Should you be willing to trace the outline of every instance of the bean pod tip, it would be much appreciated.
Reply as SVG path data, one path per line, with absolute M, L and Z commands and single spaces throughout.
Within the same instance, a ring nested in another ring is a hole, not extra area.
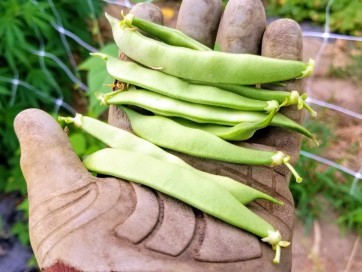
M 315 61 L 313 59 L 309 59 L 306 69 L 302 72 L 302 76 L 301 76 L 296 79 L 299 79 L 311 76 L 314 70 L 315 66 Z
M 279 111 L 280 107 L 279 102 L 276 100 L 269 100 L 271 101 L 267 101 L 267 105 L 268 105 L 264 110 L 269 113 L 275 111 Z
M 91 56 L 93 56 L 97 57 L 106 61 L 108 59 L 108 55 L 103 53 L 97 52 L 93 52 L 95 53 L 90 53 Z
M 290 156 L 285 154 L 281 151 L 279 151 L 274 155 L 272 157 L 272 162 L 271 167 L 276 166 L 284 164 L 290 171 L 294 176 L 296 180 L 297 184 L 298 183 L 302 182 L 303 179 L 302 178 L 297 172 L 293 166 L 289 163 L 290 159 Z
M 66 124 L 70 124 L 74 123 L 75 126 L 80 127 L 82 126 L 82 120 L 81 120 L 83 116 L 81 114 L 77 113 L 76 114 L 74 118 L 72 117 L 65 117 L 59 116 L 58 119 L 59 122 L 65 122 Z
M 134 25 L 132 25 L 134 17 L 134 15 L 130 13 L 129 13 L 124 17 L 123 21 L 125 25 L 126 23 L 126 25 L 131 27 Z
M 277 230 L 268 230 L 268 236 L 264 238 L 260 239 L 264 242 L 265 242 L 269 243 L 272 247 L 272 249 L 276 251 L 275 258 L 274 256 L 273 263 L 277 264 L 280 262 L 281 252 L 281 248 L 284 247 L 288 247 L 291 243 L 288 241 L 282 241 L 281 235 L 279 231 Z

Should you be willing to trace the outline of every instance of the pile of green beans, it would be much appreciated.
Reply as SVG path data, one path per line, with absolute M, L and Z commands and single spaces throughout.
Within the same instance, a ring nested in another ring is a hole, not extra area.
M 69 117 L 59 117 L 58 119 L 67 123 L 72 123 L 111 147 L 96 152 L 86 157 L 83 162 L 87 169 L 94 172 L 113 176 L 148 186 L 154 189 L 176 198 L 200 210 L 237 227 L 241 228 L 261 237 L 263 241 L 269 243 L 276 252 L 275 263 L 279 263 L 281 247 L 286 247 L 290 243 L 282 240 L 279 231 L 263 219 L 248 209 L 245 205 L 256 199 L 264 199 L 280 205 L 284 203 L 268 195 L 253 188 L 226 177 L 215 175 L 195 169 L 179 158 L 167 152 L 155 145 L 124 130 L 112 126 L 92 118 L 76 114 L 75 118 Z M 141 164 L 143 171 L 138 171 Z
M 166 152 L 163 148 L 202 158 L 239 164 L 274 166 L 285 165 L 295 177 L 298 183 L 303 180 L 289 162 L 290 156 L 280 151 L 258 150 L 244 147 L 233 142 L 250 139 L 257 130 L 270 126 L 275 126 L 294 131 L 316 141 L 313 135 L 304 127 L 278 112 L 282 106 L 297 105 L 299 109 L 306 108 L 313 116 L 317 114 L 305 103 L 306 95 L 295 91 L 273 91 L 257 88 L 249 85 L 280 82 L 310 76 L 314 67 L 314 60 L 307 62 L 281 60 L 246 54 L 233 54 L 213 51 L 179 31 L 152 23 L 128 14 L 122 22 L 106 14 L 107 18 L 111 25 L 114 39 L 120 50 L 134 62 L 126 62 L 101 53 L 92 54 L 105 60 L 107 72 L 116 80 L 126 84 L 118 91 L 96 95 L 103 105 L 119 105 L 128 118 L 133 134 L 89 117 L 78 114 L 74 117 L 58 118 L 67 123 L 72 123 L 111 147 L 96 152 L 86 157 L 83 162 L 88 169 L 97 173 L 109 175 L 145 185 L 176 198 L 204 212 L 261 237 L 263 241 L 269 243 L 276 252 L 274 262 L 279 263 L 281 248 L 289 246 L 289 242 L 283 241 L 279 231 L 245 206 L 253 200 L 263 199 L 282 206 L 282 202 L 264 193 L 230 178 L 201 171 L 194 168 L 176 156 Z
M 181 100 L 196 103 L 250 111 L 262 111 L 271 112 L 279 109 L 279 103 L 275 100 L 266 101 L 253 99 L 242 96 L 235 93 L 226 91 L 214 86 L 204 86 L 192 84 L 179 78 L 168 75 L 156 70 L 145 68 L 135 63 L 123 61 L 101 53 L 94 53 L 91 55 L 99 57 L 106 61 L 107 73 L 119 81 L 143 88 L 163 95 Z
M 191 170 L 200 175 L 217 183 L 232 195 L 241 203 L 245 205 L 254 200 L 258 199 L 262 199 L 270 201 L 274 203 L 282 205 L 282 202 L 262 192 L 245 185 L 230 178 L 218 175 L 214 175 L 194 168 L 178 157 L 167 152 L 156 145 L 127 131 L 113 126 L 93 118 L 81 115 L 78 112 L 75 117 L 58 117 L 58 121 L 63 121 L 68 124 L 72 123 L 77 127 L 104 143 L 108 146 L 112 148 L 142 153 L 151 156 L 156 159 L 191 169 Z

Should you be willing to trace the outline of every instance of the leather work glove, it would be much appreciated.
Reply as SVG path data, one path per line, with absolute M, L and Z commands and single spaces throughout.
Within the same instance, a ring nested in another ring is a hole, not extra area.
M 140 185 L 110 177 L 97 178 L 90 174 L 73 151 L 66 134 L 55 120 L 49 114 L 37 109 L 29 109 L 20 113 L 13 122 L 21 147 L 21 167 L 27 183 L 30 211 L 29 223 L 31 244 L 40 268 L 47 272 L 54 271 L 206 271 L 290 271 L 292 264 L 291 246 L 282 249 L 281 263 L 277 265 L 272 262 L 275 253 L 270 246 L 251 234 L 198 211 L 175 199 Z M 214 45 L 216 35 L 222 51 L 258 54 L 275 58 L 297 60 L 302 60 L 302 33 L 298 24 L 288 19 L 280 19 L 266 26 L 265 13 L 261 2 L 254 0 L 230 0 L 221 20 L 221 1 L 201 0 L 183 0 L 176 27 L 208 46 Z M 203 171 L 230 177 L 264 192 L 284 202 L 281 206 L 262 200 L 251 202 L 248 207 L 279 230 L 284 240 L 292 241 L 294 218 L 294 202 L 289 189 L 290 171 L 284 166 L 273 167 L 240 165 L 197 158 L 177 153 L 186 162 Z M 301 141 L 300 135 L 280 128 L 271 127 L 260 131 L 248 142 L 253 146 L 279 150 L 291 155 L 293 165 L 298 157 Z M 146 2 L 134 7 L 130 13 L 162 24 L 162 12 L 155 6 Z M 109 124 L 130 130 L 126 116 L 122 111 L 113 106 L 109 110 Z M 290 106 L 280 111 L 297 122 L 301 122 L 303 113 L 294 106 Z M 302 81 L 288 81 L 285 87 L 276 87 L 285 90 L 302 90 Z M 237 39 L 230 39 L 228 32 L 241 33 Z

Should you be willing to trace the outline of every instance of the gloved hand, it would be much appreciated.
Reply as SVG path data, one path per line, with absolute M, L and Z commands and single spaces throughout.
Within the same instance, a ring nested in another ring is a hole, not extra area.
M 200 212 L 177 200 L 139 185 L 110 177 L 96 178 L 87 171 L 73 151 L 63 130 L 53 118 L 41 110 L 30 109 L 22 112 L 16 117 L 14 125 L 21 147 L 21 165 L 27 184 L 30 209 L 29 221 L 31 244 L 40 268 L 46 271 L 278 271 L 290 271 L 292 263 L 291 246 L 282 250 L 281 264 L 277 265 L 272 263 L 275 252 L 257 237 Z M 265 14 L 261 2 L 254 0 L 230 0 L 219 28 L 218 39 L 223 51 L 238 53 L 253 53 L 276 58 L 300 60 L 302 56 L 302 35 L 298 24 L 291 20 L 283 19 L 273 22 L 266 28 Z M 284 202 L 283 207 L 261 200 L 252 202 L 248 207 L 280 230 L 284 240 L 292 241 L 294 217 L 294 204 L 289 188 L 290 173 L 285 166 L 276 167 L 250 166 L 212 161 L 178 154 L 188 163 L 204 171 L 230 177 L 269 194 Z M 194 38 L 210 46 L 214 43 L 221 14 L 221 1 L 184 0 L 179 15 L 178 28 Z M 277 128 L 267 128 L 256 134 L 250 142 L 253 146 L 280 150 L 290 155 L 294 164 L 299 154 L 301 138 L 296 133 Z M 144 3 L 134 7 L 131 13 L 146 19 L 162 22 L 162 14 L 154 5 Z M 124 113 L 112 106 L 109 115 L 109 123 L 129 130 L 129 125 Z M 283 114 L 298 122 L 302 120 L 302 112 L 292 106 L 281 110 Z M 288 82 L 285 87 L 277 87 L 290 90 L 301 89 L 301 80 Z M 240 38 L 230 39 L 230 31 Z

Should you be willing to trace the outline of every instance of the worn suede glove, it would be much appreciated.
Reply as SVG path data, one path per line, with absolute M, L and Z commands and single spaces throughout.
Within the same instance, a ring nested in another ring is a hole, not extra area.
M 16 117 L 14 126 L 21 145 L 21 165 L 27 184 L 30 209 L 29 221 L 31 244 L 40 268 L 46 271 L 226 271 L 290 271 L 292 264 L 291 246 L 282 250 L 281 262 L 277 265 L 272 262 L 275 253 L 270 246 L 255 236 L 193 209 L 184 203 L 145 187 L 115 178 L 96 178 L 87 171 L 73 151 L 63 130 L 53 118 L 41 110 L 31 109 L 22 112 Z M 275 21 L 266 27 L 265 13 L 261 2 L 254 0 L 229 1 L 219 27 L 221 12 L 221 1 L 201 0 L 186 0 L 182 3 L 177 24 L 177 28 L 208 46 L 213 46 L 217 34 L 221 50 L 236 53 L 249 53 L 284 59 L 302 60 L 302 35 L 298 24 L 291 20 L 283 19 Z M 253 201 L 248 207 L 280 230 L 284 240 L 292 241 L 294 217 L 294 204 L 289 188 L 290 173 L 285 166 L 273 167 L 239 165 L 197 158 L 175 153 L 194 167 L 212 173 L 227 176 L 260 190 L 284 202 L 283 207 L 263 200 Z M 298 156 L 301 139 L 296 133 L 277 128 L 268 128 L 260 131 L 249 141 L 252 146 L 280 150 L 291 155 L 294 164 Z M 160 11 L 155 5 L 143 3 L 134 7 L 130 13 L 160 23 L 164 20 Z M 118 109 L 112 106 L 109 113 L 109 124 L 130 130 L 126 116 Z M 302 112 L 292 106 L 281 110 L 283 114 L 298 122 L 302 120 Z M 302 90 L 301 81 L 286 82 L 286 87 L 277 87 L 289 90 Z M 230 39 L 229 31 L 239 33 L 239 39 Z

